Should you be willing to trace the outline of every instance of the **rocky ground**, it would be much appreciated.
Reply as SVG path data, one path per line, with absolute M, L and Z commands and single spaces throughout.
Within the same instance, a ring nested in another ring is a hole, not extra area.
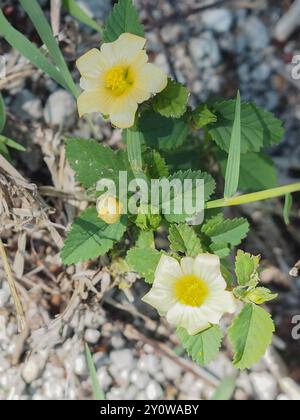
M 140 282 L 131 289 L 110 289 L 114 279 L 104 257 L 99 264 L 87 267 L 82 265 L 66 269 L 61 266 L 58 253 L 65 230 L 82 207 L 81 201 L 55 195 L 53 189 L 81 193 L 64 158 L 63 136 L 68 134 L 101 139 L 111 145 L 116 145 L 120 139 L 119 131 L 112 133 L 109 124 L 96 116 L 94 133 L 86 121 L 77 122 L 76 105 L 72 97 L 35 69 L 0 39 L 0 54 L 5 54 L 9 78 L 0 81 L 8 111 L 7 132 L 27 148 L 27 153 L 13 155 L 16 168 L 28 181 L 43 187 L 43 200 L 34 206 L 34 215 L 29 210 L 30 184 L 13 186 L 24 195 L 23 213 L 16 216 L 10 229 L 6 219 L 1 219 L 1 225 L 30 326 L 19 336 L 5 274 L 0 266 L 0 399 L 91 399 L 91 386 L 84 354 L 84 340 L 90 345 L 101 385 L 108 399 L 209 399 L 223 376 L 235 375 L 226 346 L 218 359 L 206 368 L 199 367 L 182 355 L 176 338 L 165 323 L 158 324 L 154 314 L 139 301 L 147 288 Z M 222 7 L 197 10 L 202 6 L 213 2 L 192 0 L 177 2 L 170 0 L 137 0 L 146 29 L 151 58 L 179 81 L 187 84 L 192 93 L 191 101 L 205 100 L 214 95 L 233 96 L 239 87 L 244 100 L 251 100 L 280 116 L 285 121 L 286 135 L 283 143 L 272 150 L 278 169 L 280 183 L 295 182 L 300 176 L 299 122 L 300 118 L 300 84 L 291 79 L 291 59 L 300 49 L 300 31 L 281 44 L 273 39 L 273 29 L 291 1 L 224 1 Z M 238 373 L 234 399 L 300 400 L 300 365 L 300 343 L 291 338 L 291 318 L 299 312 L 300 281 L 287 275 L 299 257 L 300 245 L 299 223 L 295 218 L 287 230 L 279 216 L 283 205 L 279 202 L 241 209 L 253 222 L 254 230 L 245 247 L 253 252 L 262 254 L 266 270 L 263 279 L 275 290 L 280 291 L 280 299 L 270 306 L 279 329 L 273 346 L 262 361 L 249 372 Z M 99 35 L 63 14 L 59 39 L 71 66 L 78 55 L 99 44 Z M 4 5 L 11 8 L 8 18 L 33 41 L 37 37 L 15 1 L 3 1 Z M 78 0 L 101 24 L 111 8 L 109 0 Z M 136 279 L 132 277 L 121 280 L 129 283 Z M 74 76 L 78 81 L 78 73 L 74 68 Z M 46 11 L 49 2 L 43 1 Z

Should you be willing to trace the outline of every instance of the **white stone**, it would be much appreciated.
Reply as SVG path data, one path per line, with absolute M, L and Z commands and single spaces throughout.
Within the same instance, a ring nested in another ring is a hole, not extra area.
M 145 372 L 140 372 L 139 370 L 135 370 L 131 372 L 130 380 L 135 386 L 141 390 L 145 389 L 145 388 L 148 384 L 150 382 L 150 378 L 148 374 Z
M 229 10 L 221 8 L 219 9 L 212 9 L 204 11 L 201 16 L 203 24 L 206 28 L 214 31 L 219 33 L 223 33 L 229 31 L 231 27 L 233 20 L 233 16 L 232 14 Z
M 61 127 L 64 125 L 72 125 L 75 120 L 76 110 L 76 104 L 75 100 L 71 94 L 64 90 L 57 90 L 49 96 L 45 106 L 44 112 L 44 116 L 45 122 L 51 126 L 57 126 Z
M 25 364 L 23 367 L 22 371 L 22 375 L 25 382 L 29 384 L 35 380 L 40 376 L 41 370 L 41 366 L 40 359 L 36 356 L 32 356 Z
M 74 365 L 74 371 L 76 375 L 81 376 L 86 376 L 88 373 L 87 365 L 85 356 L 82 354 L 76 357 Z
M 250 374 L 250 378 L 252 382 L 255 391 L 257 395 L 260 400 L 275 400 L 277 395 L 277 385 L 276 381 L 272 375 L 267 372 L 253 372 Z
M 145 391 L 146 397 L 146 399 L 152 400 L 156 400 L 162 398 L 164 393 L 160 385 L 155 381 L 151 381 L 148 385 Z
M 106 367 L 104 366 L 97 370 L 97 377 L 100 385 L 103 390 L 106 391 L 111 386 L 112 382 L 113 382 L 111 377 L 108 372 Z
M 245 22 L 242 29 L 247 41 L 247 44 L 254 50 L 258 50 L 266 48 L 270 42 L 270 36 L 269 32 L 267 28 L 261 20 L 255 16 L 250 16 Z
M 196 64 L 199 69 L 207 68 L 212 66 L 216 66 L 220 63 L 221 57 L 219 48 L 217 42 L 211 33 L 206 31 L 199 37 L 190 39 L 189 47 L 190 53 Z
M 113 365 L 120 368 L 125 367 L 129 367 L 133 365 L 133 356 L 131 350 L 127 349 L 122 349 L 124 350 L 116 350 L 111 352 L 110 354 L 110 358 Z
M 96 344 L 98 341 L 101 335 L 99 331 L 92 329 L 86 329 L 84 337 L 86 342 L 90 343 L 91 344 Z
M 0 290 L 0 307 L 4 307 L 8 302 L 10 298 L 10 291 L 8 286 L 6 282 L 4 282 L 2 288 Z
M 170 359 L 165 357 L 163 357 L 162 360 L 162 367 L 164 374 L 168 380 L 173 381 L 180 377 L 182 371 L 179 365 Z
M 153 354 L 149 354 L 142 356 L 139 360 L 138 364 L 138 368 L 143 371 L 147 372 L 154 375 L 160 368 L 160 360 Z

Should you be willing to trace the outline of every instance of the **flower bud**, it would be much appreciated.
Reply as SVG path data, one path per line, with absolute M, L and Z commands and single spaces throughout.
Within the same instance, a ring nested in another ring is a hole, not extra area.
M 120 219 L 121 215 L 122 207 L 121 203 L 113 196 L 109 195 L 103 195 L 98 199 L 97 204 L 97 209 L 99 218 L 101 218 L 105 223 L 109 224 L 113 224 L 117 223 Z

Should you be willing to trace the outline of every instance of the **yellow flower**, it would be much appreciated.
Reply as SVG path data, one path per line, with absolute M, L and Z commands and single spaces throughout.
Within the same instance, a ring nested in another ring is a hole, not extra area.
M 81 74 L 81 86 L 84 91 L 78 98 L 78 108 L 80 116 L 88 113 L 99 112 L 110 117 L 112 123 L 119 128 L 128 128 L 133 126 L 136 112 L 139 104 L 149 99 L 152 94 L 160 93 L 167 85 L 167 76 L 162 70 L 152 64 L 148 63 L 148 57 L 144 48 L 146 41 L 144 38 L 128 33 L 124 33 L 115 42 L 102 44 L 101 51 L 97 49 L 92 49 L 80 58 L 77 62 L 77 66 Z
M 97 204 L 97 209 L 99 218 L 101 218 L 105 223 L 109 224 L 113 224 L 117 223 L 120 219 L 122 210 L 122 206 L 120 202 L 114 197 L 110 195 L 103 195 L 98 199 Z
M 177 326 L 184 327 L 191 336 L 207 329 L 214 324 L 218 324 L 225 313 L 234 313 L 236 309 L 235 299 L 231 292 L 226 291 L 226 283 L 222 276 L 220 269 L 220 258 L 211 254 L 200 254 L 195 258 L 185 257 L 181 259 L 180 264 L 176 259 L 166 256 L 162 256 L 156 270 L 154 282 L 150 291 L 141 299 L 156 308 L 161 315 L 166 315 L 168 322 Z

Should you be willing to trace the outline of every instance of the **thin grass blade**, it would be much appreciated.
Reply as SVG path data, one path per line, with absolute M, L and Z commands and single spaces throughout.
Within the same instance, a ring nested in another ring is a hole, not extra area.
M 224 197 L 227 198 L 234 196 L 237 191 L 239 182 L 240 169 L 241 151 L 241 102 L 240 93 L 238 92 L 237 96 L 234 122 L 231 137 L 230 146 L 227 165 L 225 179 L 225 186 Z
M 93 360 L 91 352 L 88 345 L 86 343 L 85 345 L 85 349 L 87 362 L 89 373 L 91 379 L 93 392 L 94 396 L 94 399 L 99 401 L 104 400 L 105 400 L 105 396 L 103 391 L 100 386 L 97 376 L 96 368 Z
M 63 5 L 70 15 L 82 23 L 90 27 L 100 33 L 104 32 L 103 31 L 100 25 L 93 19 L 77 4 L 76 0 L 63 0 Z

